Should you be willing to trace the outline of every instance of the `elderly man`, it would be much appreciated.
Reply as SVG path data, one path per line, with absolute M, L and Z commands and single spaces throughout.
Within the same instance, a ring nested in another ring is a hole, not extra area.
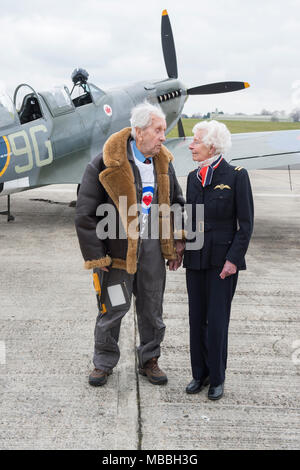
M 157 237 L 150 236 L 151 216 L 155 204 L 163 204 L 168 207 L 175 203 L 184 206 L 184 199 L 172 165 L 173 156 L 162 144 L 165 140 L 166 120 L 161 108 L 145 102 L 133 108 L 131 116 L 131 128 L 125 128 L 111 136 L 104 145 L 103 154 L 97 157 L 88 165 L 82 180 L 77 202 L 76 217 L 76 229 L 86 269 L 94 269 L 94 284 L 97 294 L 99 311 L 95 328 L 94 369 L 89 378 L 89 384 L 99 387 L 107 382 L 107 378 L 117 364 L 120 356 L 118 342 L 121 320 L 129 309 L 133 292 L 135 298 L 140 344 L 137 349 L 139 365 L 139 373 L 146 376 L 152 384 L 166 384 L 167 376 L 159 367 L 160 345 L 164 337 L 165 327 L 162 318 L 162 307 L 165 284 L 165 257 L 171 270 L 177 269 L 180 264 L 183 250 L 183 242 L 174 239 L 173 225 L 171 216 L 164 213 L 163 220 L 169 224 L 169 234 L 167 238 L 163 236 L 161 226 Z M 110 234 L 115 230 L 108 230 L 109 235 L 106 239 L 99 226 L 102 219 L 96 215 L 98 207 L 105 203 L 113 207 L 119 217 L 111 217 L 111 223 L 116 219 L 115 236 Z M 127 205 L 124 211 L 124 198 L 126 198 Z M 141 212 L 138 211 L 137 204 L 141 205 Z

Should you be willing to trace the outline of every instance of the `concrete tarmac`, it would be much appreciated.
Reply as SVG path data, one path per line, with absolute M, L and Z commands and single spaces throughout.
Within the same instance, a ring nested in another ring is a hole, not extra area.
M 300 260 L 300 170 L 292 173 L 293 192 L 291 193 L 287 171 L 250 171 L 255 203 L 255 229 L 247 257 L 247 271 L 241 272 L 232 307 L 229 337 L 229 355 L 224 397 L 216 403 L 207 399 L 207 388 L 196 395 L 186 395 L 185 388 L 190 379 L 188 310 L 184 268 L 168 273 L 164 305 L 164 320 L 167 327 L 159 365 L 167 372 L 169 380 L 166 386 L 154 386 L 137 373 L 135 351 L 139 341 L 133 306 L 123 320 L 120 339 L 121 359 L 105 387 L 95 388 L 88 385 L 88 373 L 92 369 L 93 335 L 96 313 L 96 301 L 90 272 L 83 269 L 83 263 L 74 227 L 74 209 L 68 203 L 76 198 L 76 187 L 68 185 L 47 187 L 13 195 L 11 203 L 15 221 L 7 224 L 5 215 L 0 216 L 1 263 L 0 268 L 1 296 L 0 311 L 0 449 L 188 450 L 219 449 L 300 449 L 299 402 L 300 340 L 299 316 L 300 294 L 299 286 Z M 0 210 L 5 210 L 6 198 L 0 198 Z M 181 185 L 185 187 L 185 179 L 180 179 Z

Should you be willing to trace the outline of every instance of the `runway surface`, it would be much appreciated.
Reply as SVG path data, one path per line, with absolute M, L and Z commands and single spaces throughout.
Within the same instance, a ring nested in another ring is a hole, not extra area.
M 0 216 L 1 279 L 0 356 L 0 449 L 90 449 L 115 450 L 143 449 L 147 450 L 256 449 L 300 449 L 299 402 L 300 340 L 299 314 L 300 298 L 299 282 L 300 264 L 300 170 L 292 173 L 293 192 L 291 193 L 287 171 L 250 171 L 255 203 L 255 229 L 247 257 L 247 271 L 240 273 L 238 287 L 233 301 L 229 337 L 229 355 L 224 397 L 218 402 L 208 401 L 206 389 L 196 395 L 186 395 L 185 386 L 190 381 L 188 313 L 184 268 L 168 273 L 164 305 L 164 320 L 167 327 L 159 365 L 167 372 L 169 380 L 167 386 L 155 387 L 136 372 L 135 348 L 139 342 L 133 306 L 123 320 L 120 339 L 121 355 L 120 361 L 105 387 L 93 388 L 88 385 L 87 378 L 92 367 L 93 335 L 96 312 L 96 301 L 90 272 L 84 270 L 73 222 L 75 209 L 68 204 L 76 195 L 76 186 L 53 186 L 12 195 L 11 205 L 16 220 L 7 224 L 5 216 Z M 5 209 L 6 199 L 0 197 L 0 211 Z M 185 178 L 179 181 L 185 187 Z

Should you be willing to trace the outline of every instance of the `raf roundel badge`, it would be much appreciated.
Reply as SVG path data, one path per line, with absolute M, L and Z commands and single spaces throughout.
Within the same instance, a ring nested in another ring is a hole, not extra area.
M 107 104 L 106 103 L 103 107 L 104 111 L 108 116 L 112 116 L 112 108 Z
M 145 214 L 149 214 L 152 201 L 153 197 L 154 189 L 152 186 L 147 186 L 143 188 L 142 207 L 142 213 Z
M 4 174 L 9 164 L 10 160 L 10 148 L 9 143 L 6 137 L 7 136 L 1 136 L 0 139 L 0 177 Z

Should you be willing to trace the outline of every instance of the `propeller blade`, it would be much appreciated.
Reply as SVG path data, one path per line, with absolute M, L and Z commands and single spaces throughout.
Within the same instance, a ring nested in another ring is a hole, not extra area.
M 162 46 L 165 64 L 167 72 L 169 78 L 178 78 L 177 63 L 176 55 L 175 46 L 173 38 L 172 30 L 167 10 L 164 10 L 162 14 L 161 30 L 161 34 Z
M 182 121 L 181 118 L 180 118 L 177 123 L 178 135 L 180 137 L 184 137 L 185 139 L 185 134 Z
M 191 88 L 187 90 L 187 95 L 202 95 L 211 94 L 224 93 L 241 90 L 250 86 L 249 83 L 245 82 L 231 81 L 226 82 L 221 82 L 209 84 Z

